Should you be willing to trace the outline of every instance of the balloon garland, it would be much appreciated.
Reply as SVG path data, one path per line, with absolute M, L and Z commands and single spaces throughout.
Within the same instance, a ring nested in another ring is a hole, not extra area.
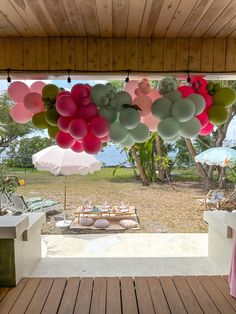
M 104 142 L 110 141 L 129 147 L 136 143 L 143 143 L 149 138 L 150 132 L 157 131 L 166 142 L 175 142 L 181 137 L 192 138 L 198 135 L 206 136 L 212 132 L 215 125 L 223 124 L 227 120 L 229 107 L 235 102 L 236 97 L 234 89 L 222 87 L 217 83 L 207 82 L 202 76 L 194 76 L 187 85 L 178 86 L 176 81 L 172 78 L 165 78 L 159 82 L 158 89 L 152 88 L 147 79 L 129 81 L 125 86 L 123 91 L 117 91 L 111 83 L 103 84 L 97 84 L 92 87 L 87 84 L 75 84 L 70 91 L 66 91 L 53 84 L 46 84 L 40 81 L 34 82 L 29 88 L 25 83 L 18 81 L 11 83 L 8 88 L 8 95 L 15 103 L 12 107 L 10 113 L 13 120 L 19 123 L 26 123 L 30 121 L 37 129 L 47 129 L 49 137 L 55 140 L 58 145 L 65 149 L 69 148 L 76 152 L 84 151 L 91 154 L 95 154 L 101 149 Z

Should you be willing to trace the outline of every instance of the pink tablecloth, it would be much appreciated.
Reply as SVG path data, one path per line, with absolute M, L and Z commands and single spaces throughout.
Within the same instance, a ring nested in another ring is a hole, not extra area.
M 233 249 L 232 255 L 231 266 L 229 277 L 230 295 L 236 298 L 236 232 L 234 231 Z

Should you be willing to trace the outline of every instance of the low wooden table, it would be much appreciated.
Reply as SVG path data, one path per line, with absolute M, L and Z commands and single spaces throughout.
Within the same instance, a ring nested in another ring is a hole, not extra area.
M 130 208 L 129 211 L 125 212 L 122 212 L 118 210 L 116 211 L 112 210 L 112 209 L 108 211 L 100 211 L 97 209 L 95 209 L 91 211 L 84 211 L 80 209 L 75 210 L 74 214 L 78 217 L 78 219 L 82 216 L 91 216 L 99 218 L 109 218 L 123 216 L 129 216 L 135 215 L 137 214 L 136 209 L 137 208 Z

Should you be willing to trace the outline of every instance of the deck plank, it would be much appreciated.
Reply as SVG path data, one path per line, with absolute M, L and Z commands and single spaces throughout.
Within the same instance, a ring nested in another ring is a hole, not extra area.
M 233 308 L 236 312 L 236 299 L 231 296 L 230 293 L 229 285 L 222 276 L 212 276 L 211 279 L 221 292 Z
M 25 313 L 33 296 L 34 296 L 35 292 L 37 289 L 41 279 L 39 278 L 30 278 L 24 287 L 24 288 L 14 304 L 12 308 L 9 313 L 14 314 L 21 314 Z
M 120 281 L 121 283 L 121 290 L 122 306 L 123 314 L 138 314 L 138 310 L 137 305 L 135 291 L 133 280 L 132 278 L 128 277 L 122 277 Z
M 206 291 L 201 284 L 196 276 L 187 276 L 186 279 L 192 291 L 201 307 L 204 313 L 211 313 L 211 314 L 215 313 L 219 313 L 219 312 L 216 306 L 211 299 Z
M 0 303 L 8 291 L 10 289 L 6 287 L 2 287 L 4 288 L 0 288 Z
M 111 278 L 107 278 L 107 289 L 106 308 L 106 314 L 121 314 L 121 301 L 120 292 L 121 294 L 120 287 L 120 283 L 119 278 L 113 277 Z
M 156 314 L 167 314 L 171 313 L 166 299 L 161 285 L 160 282 L 159 278 L 155 277 L 149 277 L 147 279 L 153 304 Z
M 24 278 L 23 279 L 22 278 L 16 288 L 10 288 L 9 290 L 0 303 L 0 313 L 8 313 L 14 304 L 20 294 L 24 288 L 28 280 L 29 279 Z
M 41 313 L 44 314 L 56 314 L 58 310 L 64 291 L 66 285 L 67 279 L 62 277 L 63 278 L 55 278 L 50 291 L 47 298 Z
M 65 290 L 63 295 L 58 313 L 59 314 L 68 314 L 73 313 L 77 296 L 79 286 L 80 282 L 80 278 L 69 278 L 66 285 Z
M 43 307 L 48 295 L 54 280 L 53 278 L 42 278 L 34 295 L 26 311 L 27 314 L 36 313 L 40 313 Z
M 195 313 L 193 314 L 203 313 L 203 312 L 197 300 L 191 290 L 184 277 L 185 276 L 176 276 L 172 278 L 172 279 L 175 285 L 188 313 Z
M 81 313 L 85 314 L 89 314 L 90 310 L 92 294 L 93 284 L 93 279 L 91 278 L 82 278 L 81 280 L 77 298 L 76 301 L 74 312 L 76 314 L 81 314 Z
M 92 298 L 91 303 L 91 307 L 90 314 L 105 314 L 106 310 L 106 280 L 107 279 L 98 277 L 94 279 L 94 284 Z
M 172 313 L 179 313 L 184 314 L 182 313 L 187 313 L 184 305 L 172 280 L 172 278 L 168 277 L 160 277 L 160 281 L 165 295 L 169 306 Z
M 138 277 L 134 278 L 137 300 L 139 311 L 140 314 L 144 314 L 148 313 L 151 314 L 155 314 L 155 313 L 150 292 L 148 283 L 146 278 L 144 277 Z
M 235 312 L 227 300 L 223 295 L 216 285 L 213 282 L 210 278 L 211 277 L 203 276 L 199 276 L 198 278 L 202 285 L 205 289 L 221 313 L 235 313 Z

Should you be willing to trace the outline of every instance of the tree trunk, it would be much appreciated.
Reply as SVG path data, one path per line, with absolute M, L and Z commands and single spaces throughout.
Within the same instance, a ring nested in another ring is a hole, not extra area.
M 136 164 L 138 170 L 140 174 L 142 181 L 144 185 L 149 185 L 149 181 L 145 171 L 141 164 L 140 160 L 137 154 L 136 150 L 134 146 L 131 147 L 131 152 L 134 160 Z
M 185 137 L 185 142 L 189 152 L 191 156 L 194 161 L 196 167 L 199 173 L 203 180 L 204 184 L 205 187 L 209 189 L 211 188 L 212 184 L 212 183 L 207 173 L 202 165 L 203 164 L 197 163 L 196 164 L 195 159 L 194 157 L 196 156 L 196 152 L 191 140 L 192 139 L 186 138 Z
M 224 167 L 221 167 L 220 170 L 219 182 L 218 180 L 219 184 L 219 188 L 221 189 L 225 189 L 226 187 L 226 177 L 225 179 L 226 172 Z
M 162 155 L 161 140 L 160 136 L 157 133 L 156 142 L 156 153 L 158 157 L 158 155 L 160 156 Z M 160 165 L 160 161 L 157 162 L 158 177 L 161 182 L 164 182 L 165 176 L 164 170 L 162 169 Z

